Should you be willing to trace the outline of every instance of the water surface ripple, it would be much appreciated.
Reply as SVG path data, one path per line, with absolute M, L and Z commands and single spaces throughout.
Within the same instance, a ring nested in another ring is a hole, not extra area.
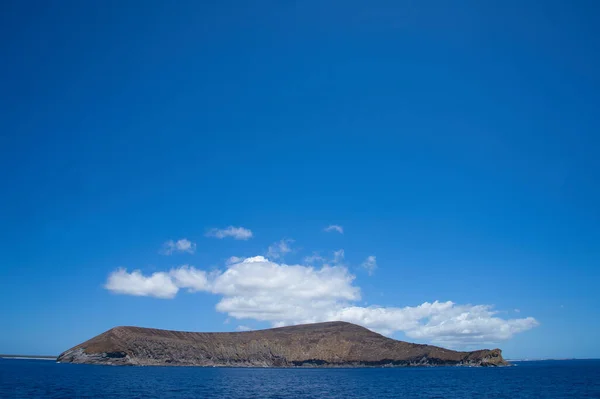
M 318 399 L 376 398 L 380 399 L 403 398 L 453 399 L 464 398 L 600 398 L 600 360 L 521 362 L 516 367 L 496 368 L 468 368 L 452 367 L 430 368 L 332 369 L 251 369 L 172 367 L 121 367 L 63 364 L 40 360 L 14 360 L 0 359 L 0 398 L 164 398 L 249 399 L 253 398 L 286 399 L 313 398 Z

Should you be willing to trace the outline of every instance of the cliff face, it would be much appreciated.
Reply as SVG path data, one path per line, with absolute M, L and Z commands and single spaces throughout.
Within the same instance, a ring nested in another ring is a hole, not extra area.
M 156 365 L 250 367 L 300 367 L 411 366 L 462 365 L 477 366 L 500 366 L 509 364 L 503 359 L 499 349 L 470 352 L 459 352 L 428 345 L 413 344 L 388 338 L 356 325 L 343 322 L 328 322 L 245 332 L 219 333 L 193 333 L 134 327 L 116 327 L 66 351 L 57 358 L 58 362 L 119 365 Z

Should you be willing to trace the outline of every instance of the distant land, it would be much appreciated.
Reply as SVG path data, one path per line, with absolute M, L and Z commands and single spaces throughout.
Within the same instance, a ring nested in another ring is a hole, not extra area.
M 530 358 L 525 358 L 521 359 L 509 359 L 506 361 L 513 362 L 527 362 L 546 361 L 564 361 L 585 360 L 600 360 L 600 359 L 594 358 Z
M 16 355 L 0 354 L 0 358 L 9 359 L 28 359 L 47 360 L 56 360 L 56 356 L 40 355 Z
M 118 365 L 198 366 L 211 367 L 396 367 L 419 366 L 504 366 L 510 364 L 503 359 L 500 349 L 459 352 L 433 346 L 409 343 L 388 338 L 360 326 L 344 322 L 326 322 L 244 332 L 210 333 L 183 332 L 135 327 L 116 327 L 101 334 L 60 354 L 56 361 L 63 363 Z

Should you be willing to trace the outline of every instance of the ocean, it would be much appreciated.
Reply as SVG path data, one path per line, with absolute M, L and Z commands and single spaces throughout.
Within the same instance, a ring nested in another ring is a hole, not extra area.
M 206 398 L 248 399 L 255 398 L 284 399 L 318 398 L 329 399 L 368 398 L 432 398 L 447 399 L 470 398 L 600 398 L 600 360 L 582 360 L 515 362 L 516 366 L 500 368 L 473 368 L 455 367 L 419 368 L 294 369 L 155 367 L 118 367 L 87 365 L 59 364 L 52 361 L 0 359 L 0 398 Z

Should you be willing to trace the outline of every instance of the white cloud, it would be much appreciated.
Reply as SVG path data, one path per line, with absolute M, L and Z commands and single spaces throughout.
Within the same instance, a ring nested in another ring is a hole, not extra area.
M 205 291 L 209 288 L 209 284 L 206 272 L 187 265 L 184 265 L 177 269 L 172 269 L 169 274 L 171 277 L 175 285 L 181 288 L 188 288 L 190 292 L 201 291 Z
M 253 237 L 253 234 L 251 230 L 241 227 L 230 226 L 223 229 L 218 229 L 214 228 L 210 230 L 205 235 L 209 237 L 214 237 L 219 239 L 223 239 L 229 237 L 231 237 L 237 240 L 247 240 Z
M 215 279 L 212 292 L 224 296 L 217 306 L 218 310 L 238 319 L 251 319 L 270 322 L 274 326 L 333 320 L 343 320 L 356 323 L 386 334 L 402 331 L 410 338 L 453 346 L 458 346 L 470 343 L 489 343 L 508 339 L 517 333 L 535 327 L 538 323 L 532 318 L 506 320 L 498 317 L 489 305 L 458 305 L 451 302 L 427 302 L 419 306 L 399 308 L 389 307 L 360 307 L 352 304 L 360 300 L 360 289 L 353 285 L 354 278 L 346 268 L 337 266 L 317 268 L 298 265 L 292 266 L 270 262 L 262 257 L 255 257 L 247 260 L 229 269 Z
M 241 262 L 245 259 L 243 257 L 231 256 L 225 262 L 226 265 L 229 265 Z
M 425 323 L 420 324 L 417 328 L 407 331 L 407 336 L 417 339 L 423 339 L 454 346 L 467 342 L 471 344 L 495 342 L 511 338 L 514 334 L 523 332 L 540 324 L 532 317 L 506 320 L 496 316 L 498 312 L 494 311 L 490 305 L 453 305 L 444 312 L 433 311 L 429 316 L 429 320 Z
M 341 234 L 345 233 L 344 232 L 343 227 L 339 225 L 330 225 L 323 230 L 326 232 L 337 232 Z
M 367 270 L 369 275 L 372 275 L 377 267 L 376 256 L 370 255 L 372 256 L 368 256 L 365 260 L 361 265 L 361 266 Z
M 244 325 L 240 325 L 238 326 L 237 326 L 236 330 L 242 332 L 247 331 L 251 331 L 254 329 L 252 328 Z
M 171 276 L 167 273 L 161 272 L 157 272 L 148 277 L 143 276 L 140 270 L 135 270 L 131 273 L 127 273 L 126 269 L 120 268 L 110 274 L 106 283 L 105 288 L 115 293 L 138 296 L 150 296 L 160 298 L 173 298 L 177 293 L 179 289 L 177 285 L 172 281 Z
M 352 285 L 353 276 L 347 273 L 346 268 L 325 266 L 319 269 L 305 266 L 278 264 L 261 257 L 254 257 L 234 265 L 213 280 L 212 292 L 223 296 L 216 309 L 238 319 L 251 319 L 274 322 L 287 322 L 307 320 L 313 318 L 313 313 L 317 308 L 320 314 L 340 302 L 358 300 L 360 296 L 359 288 Z
M 341 250 L 335 251 L 333 253 L 333 257 L 334 255 L 332 262 L 334 264 L 339 264 L 343 262 L 345 255 L 345 253 L 343 249 L 339 249 Z
M 411 339 L 454 347 L 462 347 L 475 344 L 493 344 L 539 325 L 535 318 L 504 319 L 489 305 L 461 305 L 450 302 L 426 302 L 417 306 L 398 307 L 358 306 L 361 299 L 360 288 L 354 285 L 354 277 L 345 267 L 324 265 L 319 268 L 301 265 L 289 265 L 272 262 L 261 256 L 255 256 L 231 265 L 224 271 L 208 274 L 188 266 L 172 270 L 168 273 L 157 273 L 145 278 L 138 270 L 129 275 L 122 268 L 110 275 L 106 287 L 118 293 L 137 295 L 151 295 L 166 298 L 172 298 L 180 287 L 209 292 L 222 297 L 215 308 L 232 318 L 262 321 L 276 326 L 325 321 L 342 320 L 358 324 L 387 335 L 402 332 Z
M 187 239 L 183 238 L 176 241 L 170 240 L 166 241 L 163 245 L 163 248 L 160 253 L 166 255 L 170 255 L 177 252 L 181 253 L 185 252 L 193 254 L 196 249 L 196 244 L 192 242 Z
M 530 317 L 519 319 L 505 319 L 499 318 L 489 305 L 457 305 L 450 301 L 444 302 L 436 301 L 432 303 L 427 302 L 415 307 L 394 308 L 372 307 L 349 307 L 339 310 L 335 316 L 347 321 L 361 324 L 386 334 L 390 334 L 396 331 L 402 331 L 410 338 L 439 344 L 452 347 L 476 344 L 484 344 L 493 343 L 511 338 L 514 334 L 528 330 L 538 325 L 537 321 Z
M 267 253 L 267 257 L 273 260 L 283 258 L 287 253 L 291 252 L 291 248 L 290 244 L 295 241 L 291 239 L 284 239 L 269 246 Z

